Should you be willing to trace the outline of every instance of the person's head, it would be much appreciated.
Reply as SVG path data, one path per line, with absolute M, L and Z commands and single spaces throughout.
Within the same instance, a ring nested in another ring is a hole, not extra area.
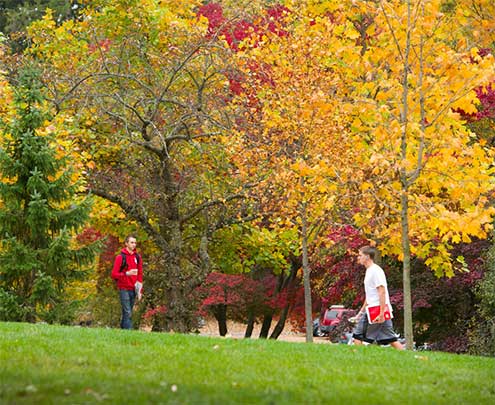
M 126 236 L 124 244 L 125 244 L 125 246 L 129 252 L 133 252 L 136 248 L 137 242 L 136 237 L 133 235 L 129 235 L 127 236 Z
M 377 253 L 377 251 L 375 247 L 369 246 L 364 246 L 359 249 L 358 257 L 358 261 L 360 265 L 361 264 L 365 266 L 371 265 L 375 260 Z

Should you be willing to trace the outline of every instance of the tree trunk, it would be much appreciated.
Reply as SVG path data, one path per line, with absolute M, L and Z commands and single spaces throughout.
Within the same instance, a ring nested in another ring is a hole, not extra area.
M 408 216 L 409 212 L 409 197 L 408 193 L 409 187 L 409 178 L 404 163 L 399 173 L 401 184 L 401 240 L 403 256 L 403 282 L 404 316 L 404 333 L 406 341 L 406 348 L 410 350 L 413 346 L 412 310 L 410 276 L 410 249 L 409 226 Z M 410 68 L 409 63 L 409 57 L 411 46 L 411 22 L 412 14 L 410 1 L 408 0 L 407 5 L 408 9 L 407 22 L 408 31 L 407 31 L 404 55 L 404 69 L 402 85 L 402 108 L 400 120 L 402 125 L 401 142 L 401 156 L 402 162 L 407 162 L 408 138 L 408 124 L 409 102 L 408 97 L 409 89 L 408 76 Z
M 306 202 L 301 202 L 302 236 L 302 246 L 303 268 L 304 301 L 306 328 L 306 342 L 310 343 L 313 342 L 313 336 L 312 303 L 310 280 L 310 271 L 308 253 L 308 236 L 307 211 Z
M 160 301 L 165 303 L 166 311 L 164 315 L 164 331 L 173 331 L 179 333 L 187 333 L 194 329 L 197 325 L 197 316 L 195 311 L 194 302 L 190 299 L 191 285 L 192 282 L 191 277 L 180 265 L 181 256 L 178 247 L 180 240 L 174 242 L 175 248 L 170 253 L 167 259 L 163 261 L 163 277 L 161 277 L 161 284 L 164 284 L 163 291 L 163 299 Z
M 282 311 L 279 319 L 275 327 L 270 336 L 270 339 L 277 339 L 283 331 L 288 314 L 290 306 L 288 302 L 285 307 L 284 307 Z
M 164 302 L 166 302 L 165 325 L 165 331 L 173 331 L 179 333 L 186 333 L 191 330 L 193 323 L 193 315 L 190 308 L 187 289 L 187 279 L 179 264 L 179 257 L 172 257 L 166 265 L 168 271 L 166 271 L 167 276 L 166 283 L 166 287 L 164 290 Z
M 254 315 L 250 312 L 248 316 L 247 325 L 245 332 L 244 338 L 251 338 L 253 332 L 255 321 Z
M 273 311 L 270 311 L 264 315 L 264 317 L 262 325 L 260 332 L 259 338 L 264 338 L 265 340 L 268 336 L 272 321 L 273 317 Z
M 289 298 L 287 303 L 284 307 L 282 311 L 279 319 L 269 339 L 277 339 L 280 335 L 285 327 L 285 323 L 287 319 L 290 307 Z M 298 269 L 300 266 L 300 262 L 293 259 L 291 262 L 291 267 L 289 275 L 284 281 L 282 285 L 281 290 L 285 289 L 289 289 L 291 284 L 295 277 Z
M 414 342 L 412 320 L 412 304 L 411 295 L 410 272 L 410 255 L 411 257 L 410 248 L 409 232 L 408 211 L 408 196 L 407 192 L 403 192 L 401 199 L 401 216 L 402 238 L 402 249 L 404 257 L 403 260 L 403 281 L 404 327 L 404 333 L 406 341 L 406 348 L 412 351 Z
M 163 283 L 165 284 L 163 301 L 168 309 L 165 315 L 166 322 L 165 325 L 165 330 L 181 333 L 188 333 L 197 325 L 197 321 L 194 308 L 190 298 L 190 294 L 193 283 L 191 276 L 181 265 L 181 261 L 183 252 L 183 237 L 180 220 L 179 209 L 179 205 L 175 191 L 176 186 L 170 173 L 171 169 L 169 165 L 168 159 L 164 159 L 163 164 L 162 181 L 167 191 L 167 197 L 165 202 L 167 217 L 159 228 L 168 230 L 163 237 L 168 243 L 169 247 L 168 256 L 163 265 L 165 270 L 163 279 Z
M 216 305 L 215 309 L 213 312 L 218 324 L 220 337 L 221 336 L 226 336 L 227 332 L 228 332 L 227 325 L 227 306 L 223 304 L 218 304 L 220 305 Z

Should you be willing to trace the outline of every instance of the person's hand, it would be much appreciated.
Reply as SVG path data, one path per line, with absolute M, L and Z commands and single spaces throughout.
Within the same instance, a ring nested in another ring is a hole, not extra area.
M 138 274 L 138 269 L 134 269 L 126 271 L 125 275 L 126 274 L 128 276 L 134 276 Z
M 359 321 L 363 314 L 362 312 L 358 312 L 355 316 L 348 318 L 349 322 L 353 323 L 357 323 Z
M 381 314 L 377 316 L 373 322 L 374 323 L 383 323 L 385 321 L 384 316 L 384 314 Z

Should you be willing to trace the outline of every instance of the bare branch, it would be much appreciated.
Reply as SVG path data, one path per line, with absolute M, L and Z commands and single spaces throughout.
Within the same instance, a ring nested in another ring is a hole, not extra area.
M 97 188 L 92 188 L 91 191 L 93 194 L 118 205 L 127 215 L 135 220 L 144 228 L 148 235 L 154 239 L 159 246 L 162 246 L 169 250 L 169 246 L 167 242 L 157 230 L 152 226 L 144 207 L 141 207 L 137 204 L 130 204 L 125 201 L 120 196 L 110 193 L 105 190 Z
M 190 220 L 199 214 L 204 210 L 210 207 L 217 206 L 224 206 L 228 202 L 239 199 L 244 199 L 248 197 L 245 193 L 239 193 L 238 194 L 234 194 L 221 199 L 210 200 L 203 203 L 198 206 L 189 213 L 181 217 L 180 223 L 183 224 Z M 250 188 L 255 186 L 255 184 L 247 184 L 242 188 Z

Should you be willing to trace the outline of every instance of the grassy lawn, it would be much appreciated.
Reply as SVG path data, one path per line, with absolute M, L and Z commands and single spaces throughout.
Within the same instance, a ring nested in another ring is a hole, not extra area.
M 244 340 L 213 338 L 189 335 L 148 333 L 144 332 L 8 323 L 0 323 L 0 404 L 82 404 L 103 403 L 126 404 L 387 404 L 495 404 L 495 359 L 430 352 L 397 352 L 390 348 L 311 344 L 260 340 Z

